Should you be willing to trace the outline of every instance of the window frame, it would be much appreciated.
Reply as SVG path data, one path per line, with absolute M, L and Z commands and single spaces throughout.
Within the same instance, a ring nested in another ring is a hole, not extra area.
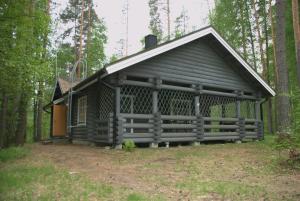
M 80 97 L 79 96 L 77 103 L 77 125 L 80 126 L 84 126 L 86 125 L 87 117 L 87 95 L 85 95 Z M 81 112 L 84 112 L 84 121 L 80 121 Z M 80 106 L 83 106 L 84 109 L 81 110 Z M 84 101 L 83 102 L 83 103 L 80 102 Z

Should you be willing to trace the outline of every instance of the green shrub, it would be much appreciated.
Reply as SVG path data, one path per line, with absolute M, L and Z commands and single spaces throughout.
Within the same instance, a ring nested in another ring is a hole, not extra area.
M 288 155 L 288 160 L 284 162 L 286 162 L 293 167 L 298 167 L 300 164 L 300 154 L 298 150 L 299 148 L 299 143 L 296 137 L 290 132 L 281 132 L 283 133 L 279 133 L 275 141 L 275 145 L 274 146 L 277 151 L 278 149 L 279 155 L 279 157 L 282 158 L 281 153 L 287 151 Z
M 4 162 L 21 158 L 26 157 L 24 156 L 28 155 L 29 151 L 27 148 L 21 147 L 8 147 L 10 148 L 0 150 L 0 162 Z
M 134 142 L 132 141 L 134 140 L 125 140 L 123 144 L 123 149 L 126 151 L 133 151 L 135 147 L 136 147 Z

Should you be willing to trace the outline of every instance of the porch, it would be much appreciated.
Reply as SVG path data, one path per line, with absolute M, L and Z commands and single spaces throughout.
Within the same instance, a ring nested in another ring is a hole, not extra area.
M 122 144 L 126 140 L 132 140 L 136 143 L 152 143 L 156 144 L 174 142 L 197 142 L 215 140 L 230 140 L 263 139 L 263 132 L 261 116 L 261 99 L 259 94 L 198 84 L 182 83 L 167 80 L 125 76 L 119 79 L 117 86 L 113 89 L 103 85 L 101 90 L 100 107 L 100 119 L 98 127 L 98 139 L 106 139 L 111 143 L 118 145 Z

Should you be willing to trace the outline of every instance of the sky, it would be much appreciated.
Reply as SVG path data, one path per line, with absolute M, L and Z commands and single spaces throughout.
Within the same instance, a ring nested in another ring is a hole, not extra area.
M 118 48 L 120 48 L 119 40 L 125 37 L 126 29 L 124 16 L 122 12 L 125 0 L 94 0 L 95 10 L 99 18 L 103 18 L 104 21 L 107 28 L 108 41 L 105 47 L 105 52 L 108 58 L 112 55 L 116 53 Z M 141 42 L 140 42 L 143 37 L 150 34 L 149 25 L 150 16 L 149 15 L 149 11 L 148 0 L 128 0 L 129 5 L 128 22 L 128 55 L 139 51 L 143 48 Z M 209 10 L 213 9 L 214 5 L 214 0 L 170 0 L 170 10 L 171 32 L 174 31 L 174 20 L 181 14 L 182 8 L 186 10 L 189 17 L 188 24 L 188 32 L 208 25 L 208 20 Z M 53 0 L 55 6 L 53 14 L 56 17 L 67 5 L 68 0 Z M 57 25 L 57 31 L 62 33 L 65 28 L 59 21 L 56 21 Z M 166 26 L 164 26 L 165 30 L 166 32 Z

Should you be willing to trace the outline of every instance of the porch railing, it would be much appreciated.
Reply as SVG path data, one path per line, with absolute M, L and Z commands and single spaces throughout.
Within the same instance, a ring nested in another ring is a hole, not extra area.
M 153 142 L 157 143 L 164 142 L 197 142 L 215 140 L 233 140 L 254 139 L 258 139 L 262 137 L 262 122 L 255 119 L 233 118 L 219 118 L 196 116 L 160 115 L 160 113 L 152 114 L 129 114 L 121 113 L 118 117 L 117 130 L 116 135 L 117 143 L 120 144 L 125 140 L 132 140 L 137 143 L 149 143 Z

